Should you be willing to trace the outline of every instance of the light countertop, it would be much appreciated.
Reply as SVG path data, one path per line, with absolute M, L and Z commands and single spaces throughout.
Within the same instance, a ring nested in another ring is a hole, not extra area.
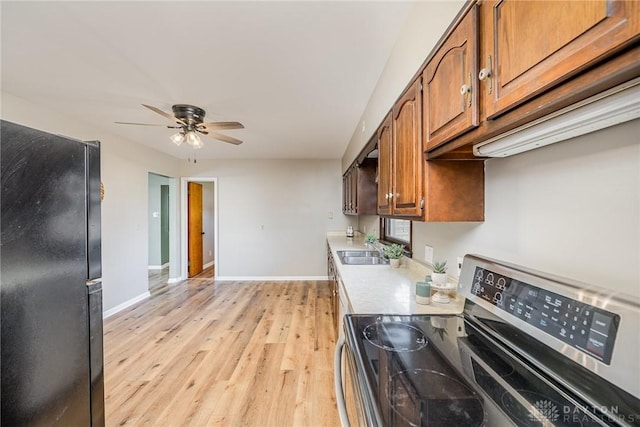
M 343 265 L 337 255 L 336 250 L 367 250 L 364 241 L 364 236 L 358 233 L 352 238 L 347 238 L 344 232 L 328 232 L 327 241 L 331 250 L 336 268 L 342 280 L 351 312 L 357 314 L 457 314 L 463 312 L 464 298 L 455 293 L 448 304 L 441 304 L 432 302 L 428 305 L 417 304 L 415 300 L 415 282 L 424 281 L 425 275 L 430 274 L 431 270 L 427 267 L 405 257 L 400 268 L 392 268 L 388 265 Z

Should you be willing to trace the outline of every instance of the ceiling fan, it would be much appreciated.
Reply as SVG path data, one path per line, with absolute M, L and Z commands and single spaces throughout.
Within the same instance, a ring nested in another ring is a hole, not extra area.
M 241 144 L 243 141 L 223 134 L 217 133 L 216 130 L 241 129 L 245 127 L 239 122 L 203 122 L 206 112 L 201 108 L 195 106 L 184 104 L 177 104 L 172 106 L 173 115 L 153 106 L 142 104 L 145 107 L 171 121 L 175 125 L 166 125 L 168 127 L 179 131 L 170 137 L 171 141 L 179 146 L 186 142 L 195 149 L 202 148 L 204 145 L 198 134 L 203 134 L 215 139 L 237 145 Z M 165 126 L 165 125 L 125 122 L 115 122 L 118 124 L 139 125 L 148 126 Z

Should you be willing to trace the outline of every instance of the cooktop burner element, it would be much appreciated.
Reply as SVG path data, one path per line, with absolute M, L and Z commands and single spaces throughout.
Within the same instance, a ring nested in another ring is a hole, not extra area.
M 411 352 L 420 350 L 427 345 L 427 340 L 422 331 L 415 327 L 405 323 L 383 321 L 370 324 L 364 328 L 363 334 L 367 341 L 375 346 L 388 351 L 399 352 Z
M 392 374 L 386 391 L 394 416 L 399 417 L 394 424 L 420 427 L 426 425 L 430 427 L 449 426 L 481 426 L 486 421 L 482 402 L 475 392 L 452 376 L 437 371 L 426 369 L 409 369 Z

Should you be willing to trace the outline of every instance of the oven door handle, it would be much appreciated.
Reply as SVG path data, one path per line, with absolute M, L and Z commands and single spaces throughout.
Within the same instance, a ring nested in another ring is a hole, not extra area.
M 342 427 L 350 427 L 344 395 L 344 387 L 342 379 L 342 355 L 345 342 L 344 335 L 341 333 L 336 344 L 334 358 L 334 382 L 337 406 Z

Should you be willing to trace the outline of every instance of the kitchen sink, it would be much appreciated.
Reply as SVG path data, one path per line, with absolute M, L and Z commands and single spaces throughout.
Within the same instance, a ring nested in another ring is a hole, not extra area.
M 349 250 L 345 251 L 336 251 L 343 265 L 384 265 L 389 264 L 389 260 L 383 257 L 376 251 L 352 251 Z
M 347 250 L 343 251 L 337 251 L 339 256 L 342 257 L 380 257 L 380 255 L 377 251 L 363 250 Z

